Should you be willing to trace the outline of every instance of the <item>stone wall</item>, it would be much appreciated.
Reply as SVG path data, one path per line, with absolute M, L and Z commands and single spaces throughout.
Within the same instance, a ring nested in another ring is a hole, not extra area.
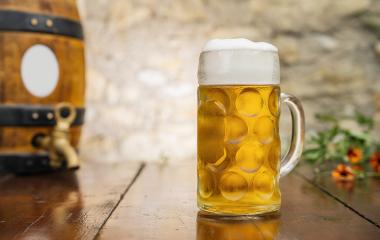
M 117 159 L 155 161 L 191 161 L 195 159 L 196 139 L 196 76 L 199 52 L 206 41 L 211 38 L 245 37 L 255 41 L 269 41 L 277 45 L 280 51 L 282 82 L 282 90 L 298 96 L 303 102 L 307 117 L 308 133 L 320 127 L 314 120 L 314 114 L 321 112 L 340 112 L 349 113 L 359 110 L 368 114 L 375 114 L 380 123 L 380 40 L 380 0 L 320 0 L 316 1 L 294 0 L 143 0 L 78 0 L 86 33 L 87 55 L 87 87 L 88 110 L 85 130 L 82 141 L 82 154 L 86 156 L 99 155 L 110 161 Z M 289 135 L 289 117 L 285 110 L 282 121 L 283 138 L 287 139 Z

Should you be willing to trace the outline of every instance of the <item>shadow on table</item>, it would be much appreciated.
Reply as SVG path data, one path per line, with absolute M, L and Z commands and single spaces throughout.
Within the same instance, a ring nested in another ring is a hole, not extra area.
M 198 212 L 197 221 L 197 240 L 218 240 L 237 239 L 241 240 L 264 239 L 276 239 L 279 231 L 280 219 L 280 214 L 278 213 L 265 216 L 255 217 L 240 217 L 238 218 L 234 217 L 218 216 L 212 215 L 202 212 Z

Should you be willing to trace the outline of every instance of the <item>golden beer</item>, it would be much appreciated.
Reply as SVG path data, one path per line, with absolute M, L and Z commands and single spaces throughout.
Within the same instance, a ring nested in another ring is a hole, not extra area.
M 214 39 L 207 42 L 202 51 L 199 58 L 198 77 L 198 122 L 197 163 L 198 183 L 197 194 L 198 206 L 201 210 L 222 215 L 254 215 L 273 212 L 280 208 L 281 200 L 279 185 L 279 179 L 292 171 L 299 161 L 302 154 L 305 124 L 302 105 L 297 98 L 289 94 L 280 92 L 280 71 L 278 50 L 274 45 L 263 42 L 255 42 L 245 39 Z M 280 113 L 280 102 L 287 106 L 292 117 L 292 138 L 287 153 L 280 159 L 279 117 Z
M 256 214 L 278 210 L 280 203 L 280 192 L 278 182 L 279 177 L 280 141 L 278 126 L 279 118 L 279 101 L 280 89 L 278 85 L 228 86 L 200 86 L 198 92 L 198 205 L 201 209 L 212 212 L 231 214 Z

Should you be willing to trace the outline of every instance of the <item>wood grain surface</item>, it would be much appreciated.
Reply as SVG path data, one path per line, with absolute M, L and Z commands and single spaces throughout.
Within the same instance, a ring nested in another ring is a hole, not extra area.
M 281 212 L 264 219 L 235 220 L 199 215 L 196 205 L 196 169 L 194 165 L 165 166 L 148 165 L 105 225 L 99 235 L 99 239 L 195 239 L 199 240 L 208 239 L 323 239 L 378 239 L 380 235 L 380 229 L 307 181 L 296 174 L 292 174 L 281 180 L 282 198 L 283 199 Z
M 17 176 L 10 175 L 0 176 L 0 239 L 148 239 L 177 239 L 216 240 L 282 239 L 379 239 L 380 228 L 314 184 L 307 180 L 297 172 L 293 173 L 281 180 L 282 198 L 282 207 L 280 212 L 264 216 L 251 218 L 237 218 L 219 217 L 199 212 L 196 206 L 196 169 L 194 164 L 167 166 L 151 164 L 145 166 L 141 164 L 127 162 L 123 163 L 107 164 L 96 162 L 85 162 L 80 171 L 32 176 Z M 369 190 L 364 187 L 363 192 Z
M 138 163 L 107 164 L 92 162 L 83 164 L 80 170 L 74 171 L 32 176 L 16 176 L 10 175 L 0 176 L 0 239 L 93 239 L 116 206 L 142 168 L 142 164 Z
M 353 182 L 341 183 L 332 181 L 331 177 L 329 172 L 320 174 L 316 177 L 310 167 L 304 166 L 297 169 L 297 172 L 303 177 L 314 184 L 323 191 L 329 194 L 371 222 L 380 227 L 380 179 L 376 178 L 368 178 L 360 180 L 359 179 Z

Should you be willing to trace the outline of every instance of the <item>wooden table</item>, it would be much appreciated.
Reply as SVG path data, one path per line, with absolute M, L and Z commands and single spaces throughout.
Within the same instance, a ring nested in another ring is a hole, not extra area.
M 196 205 L 196 173 L 195 164 L 169 165 L 146 164 L 134 162 L 127 162 L 108 164 L 97 162 L 85 162 L 79 171 L 31 176 L 0 175 L 0 239 L 166 239 L 194 239 L 198 240 L 213 239 L 221 240 L 274 239 L 380 239 L 380 180 L 371 179 L 351 185 L 335 185 L 326 175 L 315 178 L 308 168 L 300 168 L 288 176 L 281 180 L 282 197 L 283 201 L 281 212 L 267 217 L 235 220 L 224 218 L 214 218 L 198 212 Z

